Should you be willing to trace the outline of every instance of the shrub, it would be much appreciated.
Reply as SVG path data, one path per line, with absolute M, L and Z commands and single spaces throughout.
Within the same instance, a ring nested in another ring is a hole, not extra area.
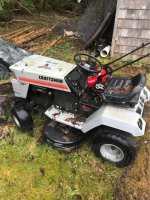
M 12 0 L 0 0 L 0 12 L 2 10 L 5 4 L 10 2 Z

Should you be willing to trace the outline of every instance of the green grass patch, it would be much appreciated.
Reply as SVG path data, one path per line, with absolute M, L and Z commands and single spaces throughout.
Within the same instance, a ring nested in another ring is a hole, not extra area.
M 51 57 L 57 59 L 62 60 L 64 61 L 73 63 L 74 62 L 73 60 L 75 53 L 77 53 L 78 50 L 74 47 L 72 42 L 68 40 L 63 39 L 60 43 L 59 41 L 58 44 L 54 45 L 52 49 L 51 47 L 46 53 L 45 56 Z
M 10 136 L 0 142 L 0 186 L 1 184 L 0 193 L 0 199 L 29 199 L 35 199 L 39 200 L 43 199 L 47 200 L 52 199 L 65 199 L 63 200 L 78 199 L 96 199 L 103 198 L 108 200 L 111 199 L 113 192 L 112 184 L 115 184 L 116 180 L 120 177 L 121 171 L 115 167 L 107 163 L 103 164 L 99 160 L 95 158 L 93 154 L 90 150 L 90 146 L 88 142 L 83 143 L 80 148 L 74 152 L 70 153 L 61 153 L 53 149 L 47 145 L 39 145 L 37 142 L 37 137 L 33 137 L 26 133 L 19 132 L 19 131 L 12 127 L 10 130 Z

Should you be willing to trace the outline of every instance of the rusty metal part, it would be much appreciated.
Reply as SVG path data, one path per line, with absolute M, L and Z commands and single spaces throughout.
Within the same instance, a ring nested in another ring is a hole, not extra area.
M 85 122 L 86 119 L 84 119 L 86 118 L 81 115 L 75 115 L 75 117 L 74 118 L 70 117 L 72 118 L 67 118 L 66 121 L 70 121 L 73 125 L 79 125 L 79 123 L 84 122 Z

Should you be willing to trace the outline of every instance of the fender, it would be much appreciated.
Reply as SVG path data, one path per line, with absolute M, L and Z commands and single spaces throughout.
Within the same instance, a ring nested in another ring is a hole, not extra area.
M 127 132 L 131 133 L 134 136 L 140 136 L 144 135 L 146 124 L 146 123 L 142 117 L 143 112 L 144 108 L 144 103 L 150 101 L 150 91 L 146 88 L 148 87 L 144 87 L 140 94 L 140 96 L 138 102 L 135 106 L 136 107 L 132 108 L 124 106 L 120 106 L 116 104 L 108 104 L 106 103 L 104 104 L 86 120 L 81 129 L 84 133 L 102 125 L 108 126 L 117 129 Z M 139 111 L 140 108 L 140 113 Z
M 136 112 L 130 108 L 125 108 L 119 107 L 115 105 L 111 105 L 105 104 L 99 109 L 90 116 L 83 125 L 81 129 L 81 131 L 85 133 L 93 129 L 102 125 L 108 126 L 116 129 L 131 133 L 134 136 L 140 136 L 144 135 L 146 123 L 143 119 L 141 115 L 140 115 Z

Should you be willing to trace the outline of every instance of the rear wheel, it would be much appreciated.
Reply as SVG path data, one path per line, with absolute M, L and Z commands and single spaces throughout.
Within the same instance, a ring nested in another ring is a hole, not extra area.
M 22 102 L 17 102 L 12 109 L 12 117 L 14 121 L 15 124 L 18 128 L 19 129 L 23 131 L 29 131 L 33 129 L 33 121 L 28 109 L 26 105 L 26 103 Z
M 122 149 L 117 146 L 113 144 L 109 144 L 105 143 L 107 144 L 103 144 L 99 147 L 101 148 L 99 149 L 102 156 L 107 159 L 111 161 L 112 162 L 119 162 L 123 160 L 124 156 L 125 156 L 123 151 L 122 150 Z
M 105 128 L 95 135 L 94 140 L 93 150 L 96 156 L 102 159 L 102 160 L 106 160 L 113 163 L 118 167 L 123 167 L 127 166 L 132 163 L 132 162 L 135 158 L 136 155 L 137 145 L 135 141 L 133 136 L 131 134 L 121 131 L 109 128 Z

